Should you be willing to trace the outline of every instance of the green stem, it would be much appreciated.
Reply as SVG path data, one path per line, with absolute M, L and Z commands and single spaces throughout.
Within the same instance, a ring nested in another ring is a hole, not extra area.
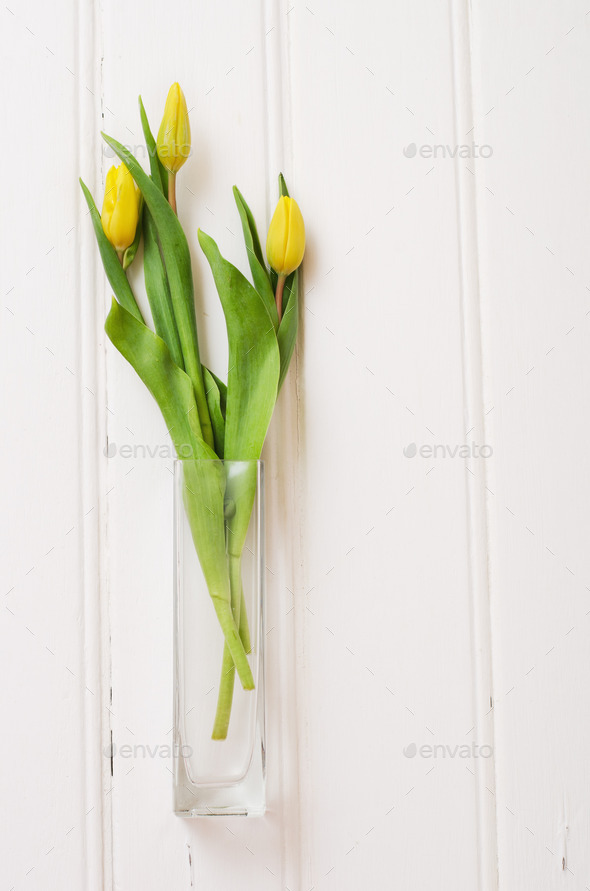
M 286 280 L 286 276 L 280 275 L 277 281 L 276 294 L 275 296 L 277 311 L 279 323 L 280 323 L 282 317 L 282 313 L 283 293 Z
M 224 649 L 216 714 L 212 736 L 213 739 L 221 740 L 227 737 L 235 683 L 235 664 L 227 644 Z M 245 652 L 251 650 L 245 604 L 242 610 L 243 594 L 241 575 L 241 556 L 230 553 L 228 557 L 232 612 L 235 624 L 240 627 L 240 638 L 244 621 L 248 640 L 248 648 L 242 639 Z
M 225 645 L 223 656 L 220 680 L 220 687 L 212 739 L 219 740 L 227 738 L 234 692 L 235 666 L 229 650 Z M 242 592 L 241 605 L 239 616 L 239 626 L 240 636 L 246 653 L 251 652 L 251 646 L 247 615 Z
M 250 666 L 229 604 L 214 597 L 213 601 L 219 621 L 225 637 L 226 647 L 229 651 L 229 656 L 237 670 L 244 689 L 253 690 L 255 685 Z M 233 671 L 232 673 L 231 695 L 233 696 Z M 231 697 L 229 706 L 231 710 Z
M 219 693 L 213 730 L 212 735 L 212 740 L 223 740 L 227 738 L 228 731 L 233 698 L 235 675 L 235 666 L 230 652 L 227 646 L 225 646 L 223 655 Z
M 223 498 L 224 478 L 220 463 L 215 461 L 189 461 L 184 464 L 184 501 L 193 539 L 208 589 L 230 653 L 239 675 L 242 686 L 246 689 L 254 689 L 254 680 L 232 611 L 232 597 L 226 562 L 226 549 Z
M 248 618 L 245 604 L 245 600 L 242 586 L 240 602 L 241 606 L 239 616 L 239 629 L 240 637 L 246 653 L 249 654 L 252 649 L 249 627 Z
M 175 214 L 177 214 L 176 193 L 176 174 L 169 171 L 168 176 L 168 200 L 171 207 Z

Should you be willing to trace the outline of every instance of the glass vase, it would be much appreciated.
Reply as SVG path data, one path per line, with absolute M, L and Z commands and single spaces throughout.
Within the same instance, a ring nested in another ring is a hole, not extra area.
M 180 816 L 261 815 L 265 813 L 264 628 L 264 545 L 263 462 L 182 459 L 175 461 L 174 478 L 175 579 L 174 584 L 174 810 Z M 228 640 L 246 657 L 243 664 L 229 653 Z M 250 690 L 241 683 L 248 674 Z

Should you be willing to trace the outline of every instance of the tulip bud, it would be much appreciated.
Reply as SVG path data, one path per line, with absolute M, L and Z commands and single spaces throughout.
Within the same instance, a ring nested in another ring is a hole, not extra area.
M 119 167 L 112 166 L 107 174 L 101 220 L 104 232 L 110 242 L 119 254 L 123 252 L 134 242 L 139 218 L 139 213 L 141 194 L 125 164 L 121 163 Z
M 178 83 L 174 83 L 170 88 L 165 105 L 164 113 L 158 134 L 157 143 L 157 153 L 162 164 L 171 174 L 176 174 L 189 156 L 191 147 L 191 139 L 190 126 L 186 101 L 183 93 Z
M 303 259 L 305 247 L 305 231 L 303 217 L 295 200 L 286 196 L 280 197 L 269 227 L 266 246 L 267 259 L 270 265 L 280 277 L 286 277 L 299 267 Z

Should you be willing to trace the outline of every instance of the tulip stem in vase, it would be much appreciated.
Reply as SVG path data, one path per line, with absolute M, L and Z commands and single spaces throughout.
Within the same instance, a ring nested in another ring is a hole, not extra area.
M 230 650 L 225 643 L 223 655 L 218 699 L 212 739 L 221 740 L 227 738 L 232 705 L 235 682 L 235 665 Z M 232 610 L 235 623 L 239 629 L 240 637 L 246 653 L 250 652 L 251 647 L 249 630 L 243 595 L 241 573 L 241 556 L 229 553 L 229 570 Z

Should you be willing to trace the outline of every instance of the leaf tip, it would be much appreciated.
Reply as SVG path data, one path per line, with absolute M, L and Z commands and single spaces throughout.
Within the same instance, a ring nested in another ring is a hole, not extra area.
M 240 191 L 235 184 L 232 188 L 233 193 L 235 202 L 239 212 L 241 216 L 242 212 L 246 210 L 246 204 L 244 199 Z
M 284 176 L 281 171 L 278 178 L 279 188 L 279 192 L 280 196 L 289 197 L 289 193 Z

